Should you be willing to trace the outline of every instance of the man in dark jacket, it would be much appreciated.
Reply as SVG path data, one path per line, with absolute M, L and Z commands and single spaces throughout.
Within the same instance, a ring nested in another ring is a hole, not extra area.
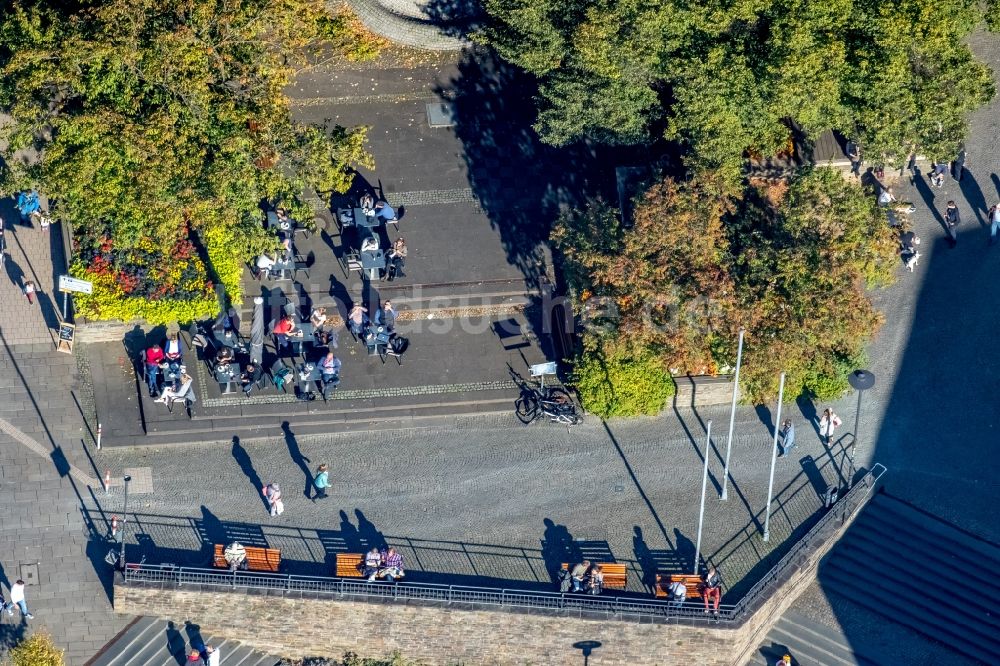
M 949 200 L 946 208 L 944 214 L 948 236 L 950 247 L 954 248 L 957 244 L 957 236 L 954 228 L 960 223 L 960 213 L 954 201 Z

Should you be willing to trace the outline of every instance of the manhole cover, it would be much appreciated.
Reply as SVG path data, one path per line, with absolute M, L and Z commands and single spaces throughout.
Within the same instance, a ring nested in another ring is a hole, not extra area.
M 625 489 L 624 485 L 618 484 L 617 484 L 613 487 L 613 491 L 618 493 L 622 493 L 626 490 Z
M 38 585 L 39 577 L 38 563 L 34 563 L 30 564 L 20 564 L 20 579 L 23 580 L 26 585 Z
M 427 115 L 429 126 L 433 128 L 446 127 L 454 126 L 455 124 L 452 104 L 445 102 L 426 103 Z

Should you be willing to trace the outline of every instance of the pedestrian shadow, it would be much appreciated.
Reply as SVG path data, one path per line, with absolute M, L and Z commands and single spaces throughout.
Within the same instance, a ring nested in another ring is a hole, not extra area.
M 251 484 L 255 492 L 267 511 L 269 512 L 270 508 L 266 500 L 263 496 L 262 491 L 264 484 L 254 468 L 248 452 L 240 443 L 239 437 L 233 436 L 232 455 L 236 461 L 240 468 Z
M 801 467 L 818 498 L 823 498 L 827 489 L 827 483 L 825 478 L 816 463 L 815 459 L 810 455 L 806 455 L 799 460 Z
M 965 174 L 960 182 L 960 189 L 967 202 L 972 209 L 980 226 L 985 226 L 985 219 L 988 209 L 986 199 L 979 184 L 975 176 L 971 171 L 965 170 Z
M 185 621 L 185 632 L 188 638 L 188 642 L 192 649 L 204 652 L 205 643 L 201 634 L 200 626 L 189 621 Z
M 657 574 L 666 575 L 677 573 L 690 573 L 694 554 L 694 546 L 678 529 L 674 528 L 676 548 L 656 549 L 651 549 L 646 542 L 641 527 L 634 525 L 633 548 L 636 561 L 641 571 L 641 581 L 646 588 L 651 591 L 655 589 Z
M 782 660 L 783 656 L 787 654 L 792 656 L 791 666 L 803 666 L 791 653 L 789 649 L 786 645 L 778 643 L 772 641 L 770 646 L 760 648 L 759 652 L 766 662 L 769 665 Z
M 552 583 L 556 583 L 563 563 L 573 563 L 583 561 L 583 556 L 567 527 L 556 523 L 551 519 L 547 517 L 542 520 L 545 528 L 541 542 L 541 552 L 546 571 Z
M 304 476 L 304 488 L 303 495 L 308 499 L 310 498 L 314 483 L 314 478 L 311 470 L 309 466 L 310 459 L 303 455 L 294 434 L 290 429 L 290 422 L 284 421 L 281 425 L 281 429 L 292 461 L 299 467 Z
M 357 540 L 364 550 L 370 550 L 371 548 L 386 549 L 388 545 L 385 537 L 365 515 L 361 510 L 356 508 L 354 512 L 358 522 L 357 533 Z
M 186 641 L 178 629 L 173 621 L 168 621 L 166 631 L 166 646 L 169 653 L 176 661 L 179 666 L 183 666 L 187 663 L 186 646 Z

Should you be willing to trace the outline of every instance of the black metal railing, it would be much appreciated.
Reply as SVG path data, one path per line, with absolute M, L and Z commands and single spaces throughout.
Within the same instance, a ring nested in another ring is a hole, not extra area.
M 720 605 L 718 616 L 706 615 L 702 599 L 692 599 L 677 607 L 663 600 L 633 596 L 588 595 L 405 582 L 389 584 L 352 578 L 318 577 L 183 567 L 167 565 L 127 564 L 124 573 L 125 583 L 171 586 L 196 585 L 206 587 L 279 591 L 289 594 L 311 594 L 379 600 L 412 601 L 446 605 L 459 604 L 477 607 L 499 607 L 557 611 L 575 614 L 600 614 L 627 617 L 672 619 L 699 622 L 735 623 L 760 598 L 766 596 L 791 566 L 795 566 L 817 540 L 829 537 L 843 523 L 863 507 L 886 468 L 878 463 L 802 537 L 779 562 L 734 605 Z

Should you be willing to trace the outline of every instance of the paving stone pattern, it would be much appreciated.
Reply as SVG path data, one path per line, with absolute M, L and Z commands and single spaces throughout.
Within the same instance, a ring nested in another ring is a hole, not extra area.
M 67 664 L 75 666 L 83 663 L 124 625 L 123 620 L 112 613 L 109 597 L 110 581 L 103 559 L 105 547 L 90 539 L 92 535 L 80 513 L 81 500 L 90 493 L 86 480 L 99 476 L 83 450 L 83 442 L 88 436 L 76 400 L 77 365 L 73 355 L 55 352 L 51 332 L 55 319 L 54 274 L 62 259 L 58 225 L 48 234 L 23 226 L 9 228 L 6 233 L 9 252 L 5 266 L 10 281 L 25 273 L 39 285 L 39 300 L 30 306 L 17 286 L 8 282 L 0 292 L 4 317 L 0 323 L 0 417 L 4 422 L 0 435 L 0 488 L 6 507 L 0 514 L 0 580 L 5 596 L 25 565 L 37 564 L 39 581 L 27 590 L 27 602 L 36 619 L 23 623 L 18 616 L 0 618 L 0 651 L 30 632 L 43 628 L 51 632 L 57 643 L 66 650 Z M 9 208 L 5 207 L 2 215 L 9 221 Z

